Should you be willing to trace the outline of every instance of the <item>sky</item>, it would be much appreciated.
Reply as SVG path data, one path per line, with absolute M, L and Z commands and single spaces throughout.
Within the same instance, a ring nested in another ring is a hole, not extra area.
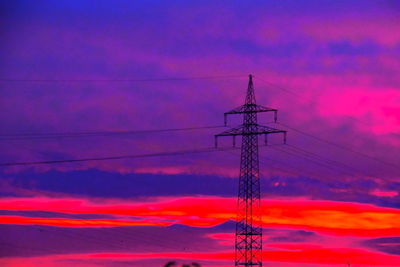
M 233 264 L 240 149 L 112 160 L 16 166 L 3 166 L 9 163 L 152 154 L 179 151 L 194 151 L 214 147 L 214 135 L 242 123 L 240 116 L 231 116 L 225 128 L 223 113 L 243 104 L 249 75 L 253 74 L 257 104 L 278 109 L 278 122 L 274 123 L 272 114 L 259 114 L 258 123 L 287 131 L 287 145 L 278 136 L 269 138 L 268 146 L 260 137 L 260 166 L 263 220 L 263 266 L 293 267 L 400 266 L 400 2 L 396 0 L 338 0 L 196 1 L 90 1 L 86 0 L 32 1 L 0 1 L 1 22 L 0 30 L 0 265 L 8 267 L 125 266 L 155 267 L 174 261 L 179 265 L 197 262 L 203 266 L 227 267 Z M 101 132 L 105 131 L 146 131 L 132 134 L 76 136 L 67 133 Z M 219 147 L 232 148 L 231 139 L 220 139 Z M 172 131 L 149 130 L 196 128 Z

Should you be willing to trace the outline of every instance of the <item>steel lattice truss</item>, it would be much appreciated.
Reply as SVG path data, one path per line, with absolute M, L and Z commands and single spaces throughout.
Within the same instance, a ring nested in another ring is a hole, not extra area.
M 283 133 L 286 140 L 286 131 L 281 130 L 257 124 L 257 113 L 262 112 L 274 112 L 276 122 L 277 117 L 277 110 L 257 105 L 255 98 L 252 76 L 250 74 L 245 103 L 244 105 L 225 113 L 225 125 L 228 114 L 243 114 L 243 125 L 230 129 L 219 134 L 215 135 L 217 147 L 217 138 L 223 136 L 233 136 L 235 141 L 235 136 L 242 136 L 240 172 L 239 180 L 238 203 L 238 209 L 236 225 L 235 252 L 235 266 L 262 266 L 262 213 L 260 195 L 260 187 L 258 141 L 258 135 L 266 135 L 276 133 Z

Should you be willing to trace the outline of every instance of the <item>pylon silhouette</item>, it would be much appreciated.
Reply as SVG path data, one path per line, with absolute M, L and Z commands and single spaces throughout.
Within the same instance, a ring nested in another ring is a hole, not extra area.
M 277 121 L 277 110 L 257 105 L 254 91 L 253 80 L 253 76 L 249 74 L 249 80 L 245 102 L 245 104 L 228 112 L 224 113 L 225 126 L 227 123 L 227 116 L 230 114 L 243 114 L 243 124 L 238 127 L 233 128 L 216 135 L 215 136 L 215 145 L 218 146 L 217 139 L 221 136 L 233 136 L 233 143 L 235 146 L 235 136 L 242 136 L 238 199 L 237 204 L 238 208 L 236 225 L 235 248 L 235 266 L 262 266 L 262 216 L 260 192 L 258 138 L 259 135 L 265 135 L 265 143 L 268 134 L 279 133 L 284 133 L 284 142 L 286 142 L 286 131 L 264 126 L 257 124 L 257 113 L 264 112 L 274 112 L 274 120 Z

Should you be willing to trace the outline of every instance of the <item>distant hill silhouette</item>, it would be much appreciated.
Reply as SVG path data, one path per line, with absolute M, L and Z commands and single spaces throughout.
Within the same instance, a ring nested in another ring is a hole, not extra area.
M 201 265 L 197 263 L 193 263 L 189 264 L 183 264 L 182 267 L 201 267 Z M 176 262 L 172 261 L 170 262 L 169 262 L 163 267 L 171 267 L 178 266 Z

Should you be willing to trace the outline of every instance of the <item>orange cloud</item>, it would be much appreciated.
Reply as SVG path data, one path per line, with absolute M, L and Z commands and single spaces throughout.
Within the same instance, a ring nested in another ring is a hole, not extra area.
M 236 199 L 232 198 L 204 197 L 183 197 L 181 198 L 157 198 L 147 202 L 131 202 L 119 200 L 100 200 L 92 201 L 81 199 L 22 198 L 7 198 L 0 200 L 0 209 L 4 210 L 25 211 L 44 211 L 71 214 L 72 219 L 58 218 L 31 218 L 19 216 L 0 216 L 0 223 L 7 224 L 34 224 L 51 225 L 67 227 L 101 227 L 145 225 L 160 225 L 165 226 L 175 223 L 198 227 L 211 227 L 229 220 L 234 220 L 236 216 Z M 389 236 L 400 235 L 400 210 L 380 207 L 368 204 L 327 201 L 295 200 L 264 200 L 263 205 L 263 223 L 265 227 L 277 228 L 304 229 L 334 235 L 341 235 L 371 237 Z M 111 215 L 115 218 L 104 220 L 85 220 L 73 218 L 73 214 L 90 214 Z

